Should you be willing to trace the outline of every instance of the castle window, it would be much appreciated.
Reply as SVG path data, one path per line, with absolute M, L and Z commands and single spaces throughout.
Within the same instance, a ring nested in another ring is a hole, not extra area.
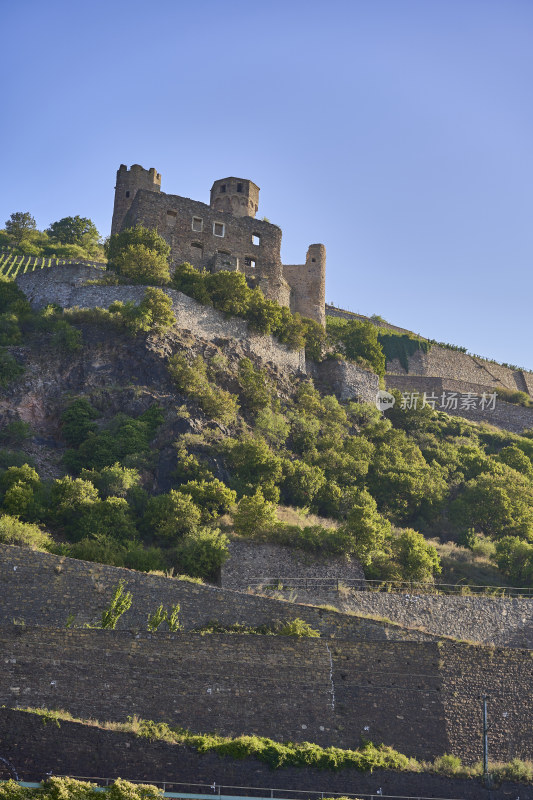
M 125 195 L 127 199 L 128 198 L 130 197 L 130 191 L 126 191 Z
M 192 221 L 192 230 L 198 232 L 202 232 L 203 230 L 203 222 L 202 218 L 196 217 L 193 216 Z
M 167 226 L 174 226 L 176 222 L 177 216 L 177 212 L 175 211 L 169 210 L 166 217 L 167 221 Z
M 225 193 L 226 191 L 226 184 L 224 184 L 220 186 L 220 193 Z
M 237 191 L 238 193 L 242 193 L 243 191 L 243 184 L 241 183 L 237 183 Z
M 311 260 L 314 264 L 316 262 L 316 258 L 312 258 Z
M 216 222 L 214 223 L 213 224 L 213 234 L 216 236 L 220 237 L 224 237 L 225 233 L 225 225 L 222 223 Z
M 245 266 L 254 269 L 256 268 L 256 260 L 250 257 L 245 257 L 244 262 L 245 262 Z
M 256 234 L 252 234 L 252 244 L 258 246 L 260 245 L 260 236 Z
M 203 247 L 201 243 L 193 242 L 190 244 L 190 248 L 191 258 L 194 260 L 201 260 L 203 257 Z

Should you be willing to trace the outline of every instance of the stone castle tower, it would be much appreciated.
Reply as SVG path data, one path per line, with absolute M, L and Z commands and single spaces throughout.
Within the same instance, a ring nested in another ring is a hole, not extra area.
M 251 286 L 258 286 L 267 297 L 321 324 L 325 325 L 325 284 L 326 252 L 323 244 L 314 244 L 309 247 L 304 265 L 282 265 L 280 253 L 282 232 L 280 228 L 266 221 L 255 219 L 259 201 L 259 187 L 250 180 L 236 177 L 229 177 L 215 181 L 211 189 L 209 205 L 176 195 L 161 193 L 161 176 L 153 167 L 147 170 L 136 164 L 129 168 L 122 164 L 117 172 L 111 234 L 139 224 L 156 229 L 171 246 L 171 259 L 174 266 L 187 261 L 197 268 L 211 271 L 232 270 L 243 272 Z

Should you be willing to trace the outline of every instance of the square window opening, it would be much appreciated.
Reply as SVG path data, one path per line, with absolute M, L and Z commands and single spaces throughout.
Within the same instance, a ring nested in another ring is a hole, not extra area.
M 225 193 L 226 191 L 226 185 L 224 184 L 220 186 L 220 193 Z
M 203 222 L 202 218 L 197 217 L 193 217 L 192 220 L 192 230 L 198 232 L 202 232 L 203 228 Z
M 125 195 L 127 199 L 128 198 L 130 197 L 130 191 L 126 191 Z
M 244 262 L 245 262 L 245 266 L 254 269 L 256 268 L 256 259 L 249 257 L 245 257 Z
M 223 223 L 215 222 L 213 225 L 213 234 L 216 236 L 220 237 L 224 237 L 225 233 L 225 226 Z
M 252 234 L 252 244 L 258 246 L 260 245 L 261 241 L 260 236 L 256 234 Z
M 237 191 L 238 193 L 242 193 L 243 191 L 243 184 L 241 183 L 237 183 Z

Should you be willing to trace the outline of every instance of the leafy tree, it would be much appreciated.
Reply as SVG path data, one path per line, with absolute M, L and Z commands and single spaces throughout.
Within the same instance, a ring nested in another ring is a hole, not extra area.
M 229 315 L 245 316 L 248 309 L 252 291 L 249 287 L 243 274 L 238 272 L 221 271 L 216 273 L 207 274 L 205 278 L 205 285 L 215 307 Z
M 307 318 L 302 319 L 304 330 L 306 356 L 310 359 L 316 361 L 320 361 L 327 338 L 326 332 L 320 323 Z
M 514 445 L 503 448 L 498 454 L 497 459 L 528 478 L 533 480 L 533 465 L 530 459 L 519 447 Z
M 117 272 L 129 282 L 135 284 L 145 284 L 165 285 L 170 282 L 170 274 L 168 260 L 166 256 L 139 243 L 129 245 L 122 250 L 114 257 L 113 265 Z
M 349 321 L 339 320 L 335 318 L 328 318 L 327 323 L 328 333 L 334 344 L 341 342 L 347 357 L 368 367 L 381 377 L 385 374 L 386 362 L 382 347 L 378 339 L 379 329 L 371 323 L 354 320 Z
M 279 413 L 268 407 L 263 407 L 257 414 L 255 421 L 255 430 L 269 442 L 275 446 L 282 446 L 287 439 L 290 429 L 289 423 L 283 413 Z
M 236 396 L 210 382 L 207 373 L 207 368 L 201 356 L 196 357 L 190 366 L 183 355 L 177 354 L 169 359 L 168 369 L 172 379 L 180 391 L 196 400 L 206 415 L 222 422 L 229 423 L 234 421 L 239 407 Z
M 125 320 L 127 326 L 134 332 L 149 332 L 159 334 L 164 332 L 174 325 L 176 321 L 172 307 L 172 299 L 159 288 L 147 287 L 143 299 L 140 303 L 132 312 L 129 318 Z
M 256 412 L 270 405 L 272 389 L 264 370 L 254 367 L 250 359 L 245 357 L 240 360 L 238 371 L 239 382 L 241 387 L 241 393 L 245 406 L 251 411 Z
M 259 487 L 254 495 L 242 497 L 233 516 L 234 527 L 237 533 L 246 536 L 251 536 L 272 525 L 277 521 L 276 510 L 274 503 L 267 501 Z
M 403 530 L 397 536 L 393 536 L 390 540 L 390 546 L 393 556 L 400 566 L 403 580 L 419 582 L 425 582 L 431 580 L 434 575 L 441 572 L 440 560 L 436 548 L 419 533 L 409 528 Z
M 191 576 L 213 581 L 217 579 L 221 567 L 229 556 L 227 535 L 221 533 L 219 529 L 201 528 L 182 537 L 173 556 L 180 571 Z
M 63 438 L 70 446 L 75 447 L 80 445 L 97 427 L 94 421 L 99 415 L 98 411 L 91 405 L 88 399 L 83 396 L 72 401 L 63 412 L 61 416 L 61 429 Z
M 180 486 L 177 491 L 191 496 L 195 504 L 200 508 L 203 522 L 207 522 L 228 512 L 231 507 L 236 501 L 236 493 L 230 489 L 220 480 L 214 478 L 211 480 L 196 480 L 190 481 Z
M 5 229 L 15 243 L 20 244 L 30 233 L 36 229 L 36 225 L 35 220 L 29 212 L 14 212 L 5 223 Z
M 75 537 L 81 515 L 88 505 L 95 503 L 98 499 L 98 493 L 93 484 L 88 481 L 67 476 L 55 481 L 51 490 L 51 517 L 64 529 L 67 534 Z
M 63 218 L 58 221 L 52 223 L 46 231 L 50 238 L 55 241 L 64 244 L 77 245 L 88 250 L 93 249 L 99 243 L 100 235 L 94 223 L 88 218 L 83 218 L 78 215 Z
M 371 562 L 373 552 L 382 548 L 386 536 L 391 530 L 390 523 L 379 514 L 375 500 L 366 490 L 360 490 L 354 499 L 345 524 L 341 529 L 344 534 L 349 545 L 348 550 L 355 555 L 363 565 L 367 565 Z
M 195 533 L 201 521 L 201 512 L 194 502 L 190 494 L 185 494 L 172 489 L 168 494 L 159 495 L 151 498 L 148 502 L 143 522 L 144 528 L 147 533 L 170 542 L 188 534 Z
M 234 484 L 239 494 L 253 494 L 257 488 L 261 488 L 262 492 L 267 499 L 277 503 L 279 492 L 277 488 L 282 476 L 282 460 L 271 451 L 265 440 L 260 437 L 248 437 L 244 436 L 238 439 L 227 439 L 224 444 L 224 448 L 227 454 L 227 459 L 233 471 Z
M 131 542 L 137 538 L 137 533 L 131 512 L 126 499 L 112 496 L 102 500 L 98 499 L 84 505 L 79 511 L 77 524 L 69 526 L 69 539 L 74 542 L 84 538 L 101 536 L 124 543 Z
M 106 244 L 106 254 L 111 265 L 113 265 L 117 257 L 130 246 L 141 245 L 152 251 L 164 257 L 167 261 L 170 256 L 170 245 L 158 233 L 155 229 L 148 228 L 139 225 L 125 230 L 111 236 Z
M 283 474 L 282 493 L 285 501 L 289 504 L 301 507 L 305 507 L 310 505 L 326 481 L 323 470 L 318 467 L 306 464 L 304 461 L 284 459 L 283 464 Z
M 172 277 L 172 287 L 175 289 L 205 305 L 211 305 L 211 299 L 206 287 L 205 280 L 207 273 L 196 269 L 188 262 L 185 262 L 176 267 Z
M 511 580 L 520 585 L 530 585 L 533 581 L 533 545 L 516 536 L 505 536 L 496 542 L 496 548 L 494 559 L 499 570 Z
M 512 536 L 533 540 L 533 485 L 520 473 L 502 464 L 501 473 L 497 474 L 484 473 L 467 482 L 461 493 L 450 505 L 450 518 L 459 528 L 472 527 L 490 537 L 497 538 Z
M 106 498 L 111 496 L 118 497 L 125 497 L 131 488 L 139 486 L 140 482 L 140 476 L 138 470 L 131 468 L 126 468 L 116 461 L 113 465 L 104 467 L 100 471 L 83 469 L 79 476 L 84 480 L 90 481 L 97 489 L 102 498 Z
M 257 288 L 252 290 L 249 296 L 246 311 L 246 318 L 250 324 L 251 328 L 259 333 L 267 335 L 279 329 L 282 321 L 281 308 L 279 304 L 266 298 L 261 290 Z

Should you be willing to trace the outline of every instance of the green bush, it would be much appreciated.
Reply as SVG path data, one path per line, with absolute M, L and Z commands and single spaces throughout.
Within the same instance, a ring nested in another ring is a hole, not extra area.
M 106 244 L 106 254 L 111 265 L 113 265 L 116 258 L 130 246 L 142 245 L 149 250 L 154 251 L 161 256 L 168 260 L 170 253 L 170 246 L 158 233 L 155 229 L 146 228 L 141 225 L 133 227 L 111 236 Z
M 4 514 L 0 515 L 0 543 L 14 545 L 25 547 L 29 547 L 36 550 L 46 551 L 52 546 L 52 540 L 49 534 L 44 531 L 37 525 L 20 521 L 17 517 Z
M 201 356 L 197 356 L 190 366 L 183 355 L 176 354 L 170 358 L 168 368 L 172 379 L 180 392 L 196 400 L 206 415 L 221 422 L 228 424 L 234 421 L 239 407 L 236 396 L 209 381 L 205 362 Z
M 15 381 L 24 373 L 24 369 L 8 351 L 4 348 L 0 346 L 0 388 L 7 388 L 11 383 Z
M 246 536 L 251 536 L 275 524 L 277 520 L 276 510 L 276 506 L 264 498 L 262 491 L 259 487 L 254 495 L 242 497 L 233 516 L 233 520 L 235 531 L 239 534 Z
M 252 494 L 260 488 L 265 498 L 273 502 L 277 502 L 279 498 L 279 491 L 277 487 L 282 477 L 282 459 L 273 453 L 265 440 L 260 437 L 242 436 L 238 439 L 226 439 L 223 444 L 226 459 L 232 471 L 234 487 L 238 494 Z
M 61 429 L 63 439 L 72 447 L 78 447 L 97 427 L 94 420 L 100 415 L 85 397 L 81 397 L 71 401 L 61 416 Z
M 272 387 L 266 376 L 264 370 L 254 367 L 249 358 L 242 358 L 239 363 L 238 374 L 241 391 L 241 396 L 244 406 L 253 412 L 257 412 L 270 405 L 271 401 Z
M 129 245 L 114 256 L 113 265 L 119 275 L 123 276 L 128 282 L 134 284 L 165 285 L 170 282 L 170 275 L 168 258 L 159 252 L 140 243 Z
M 230 489 L 220 480 L 214 478 L 210 480 L 197 480 L 189 481 L 178 488 L 178 492 L 191 496 L 193 501 L 201 511 L 202 518 L 202 522 L 206 523 L 228 512 L 233 504 L 236 502 L 236 493 Z
M 177 290 L 205 305 L 211 305 L 212 301 L 206 287 L 205 280 L 207 273 L 204 271 L 201 272 L 196 269 L 188 262 L 184 262 L 176 268 L 172 277 L 172 288 Z
M 196 532 L 201 521 L 201 512 L 192 499 L 191 495 L 182 493 L 172 489 L 168 494 L 159 495 L 149 499 L 143 521 L 143 527 L 146 533 L 155 537 L 171 543 L 183 536 Z
M 220 569 L 229 556 L 227 535 L 221 533 L 219 529 L 200 528 L 195 531 L 184 536 L 175 549 L 171 557 L 179 571 L 193 577 L 198 577 L 213 582 L 218 579 Z

